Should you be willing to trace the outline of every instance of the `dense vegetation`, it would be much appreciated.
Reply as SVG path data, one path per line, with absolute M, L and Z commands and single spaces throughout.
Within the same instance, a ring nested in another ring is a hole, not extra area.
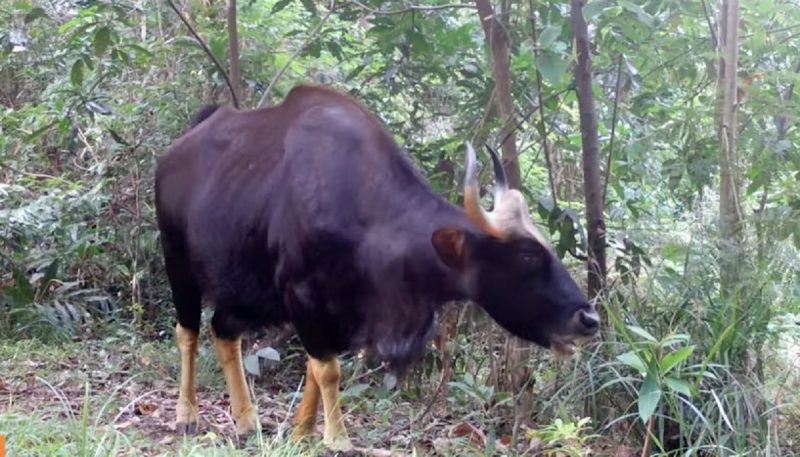
M 529 198 L 531 210 L 565 262 L 583 282 L 602 248 L 607 266 L 596 297 L 605 317 L 602 338 L 587 344 L 573 360 L 560 361 L 511 339 L 475 307 L 452 305 L 442 317 L 442 340 L 398 386 L 376 366 L 354 355 L 342 359 L 348 380 L 343 387 L 351 434 L 359 444 L 421 455 L 740 455 L 787 456 L 800 454 L 799 324 L 800 302 L 800 106 L 794 93 L 800 67 L 800 4 L 794 0 L 755 0 L 748 2 L 590 0 L 583 7 L 591 53 L 591 92 L 582 92 L 577 62 L 582 58 L 572 10 L 581 2 L 493 2 L 266 0 L 235 3 L 238 41 L 229 47 L 229 3 L 210 0 L 182 0 L 176 5 L 220 64 L 214 63 L 167 2 L 116 0 L 0 1 L 0 425 L 13 455 L 231 454 L 221 375 L 210 352 L 201 353 L 200 395 L 213 417 L 200 436 L 184 441 L 170 434 L 178 366 L 173 337 L 173 315 L 152 209 L 154 161 L 205 103 L 231 103 L 228 72 L 242 108 L 277 103 L 296 83 L 323 83 L 350 92 L 380 116 L 439 192 L 458 202 L 464 140 L 501 146 L 511 174 Z M 249 454 L 294 455 L 300 451 L 285 439 L 303 369 L 303 354 L 291 334 L 271 332 L 248 341 L 249 364 L 264 421 L 273 430 L 249 443 Z M 496 31 L 481 26 L 478 10 L 493 8 Z M 602 225 L 585 219 L 598 201 Z M 599 187 L 585 188 L 587 175 L 600 176 Z M 578 96 L 593 98 L 594 112 L 589 114 Z

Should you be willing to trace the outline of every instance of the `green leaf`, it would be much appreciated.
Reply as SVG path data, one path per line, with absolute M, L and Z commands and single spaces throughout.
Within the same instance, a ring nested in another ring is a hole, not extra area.
M 292 1 L 293 0 L 278 0 L 280 1 L 276 2 L 271 11 L 271 14 L 274 14 L 282 10 L 288 6 Z
M 691 386 L 688 382 L 683 380 L 671 377 L 667 377 L 665 380 L 665 384 L 672 390 L 676 392 L 684 395 L 688 397 L 692 397 Z
M 243 358 L 243 363 L 245 371 L 250 374 L 257 377 L 261 376 L 261 371 L 260 367 L 259 358 L 257 355 L 251 354 Z
M 535 63 L 538 70 L 544 79 L 554 85 L 560 83 L 562 77 L 566 71 L 568 66 L 568 62 L 555 53 L 549 52 L 544 52 L 538 56 Z
M 221 62 L 225 60 L 227 47 L 226 39 L 222 37 L 214 36 L 208 41 L 208 46 L 214 56 Z
M 81 86 L 83 81 L 83 68 L 84 62 L 80 59 L 76 60 L 71 69 L 70 76 L 71 83 L 75 86 Z
M 662 359 L 661 368 L 662 375 L 667 373 L 678 364 L 687 359 L 691 355 L 694 350 L 695 346 L 694 345 L 690 345 L 677 350 L 672 352 L 668 354 Z
M 670 260 L 674 262 L 679 262 L 683 260 L 687 252 L 687 250 L 685 246 L 675 242 L 667 242 L 662 248 L 660 254 L 664 258 Z
M 586 4 L 583 8 L 583 15 L 586 22 L 590 22 L 597 16 L 610 6 L 610 2 L 607 0 L 593 0 Z
M 657 339 L 652 335 L 641 327 L 633 325 L 628 325 L 628 329 L 635 334 L 651 342 L 657 342 Z
M 301 0 L 301 2 L 307 11 L 308 10 L 312 15 L 316 15 L 316 6 L 313 0 Z
M 25 15 L 24 21 L 26 24 L 30 23 L 39 18 L 48 17 L 45 11 L 40 7 L 35 7 Z
M 90 55 L 86 54 L 82 55 L 82 57 L 84 65 L 84 67 L 89 70 L 94 70 L 94 64 Z
M 423 53 L 430 52 L 431 48 L 426 39 L 425 35 L 419 32 L 415 31 L 410 31 L 407 35 L 409 42 L 416 53 Z
M 6 288 L 5 293 L 15 301 L 17 305 L 26 305 L 34 301 L 35 295 L 34 288 L 23 271 L 19 269 L 14 269 L 13 273 L 14 281 L 14 287 Z
M 340 61 L 343 60 L 344 57 L 341 46 L 337 42 L 332 41 L 325 42 L 326 47 L 330 53 Z
M 306 55 L 310 55 L 316 58 L 320 57 L 321 53 L 322 45 L 321 40 L 317 39 L 308 45 L 304 53 Z
M 108 26 L 104 26 L 97 29 L 94 33 L 92 43 L 95 55 L 100 56 L 107 50 L 110 45 L 112 40 L 111 35 L 111 30 Z
M 345 82 L 349 82 L 350 81 L 363 71 L 367 64 L 363 64 L 358 66 L 354 69 L 346 76 L 345 81 Z
M 273 348 L 268 346 L 261 349 L 256 352 L 256 356 L 275 362 L 280 362 L 280 356 L 278 352 Z
M 149 57 L 154 57 L 154 54 L 145 48 L 139 45 L 135 44 L 130 44 L 125 47 L 127 47 L 142 55 Z
M 342 392 L 340 396 L 344 398 L 348 398 L 358 397 L 364 393 L 364 392 L 370 388 L 369 384 L 363 383 L 359 383 L 361 384 L 356 384 L 349 387 Z
M 672 334 L 665 338 L 661 342 L 661 346 L 664 347 L 670 346 L 679 343 L 686 343 L 690 340 L 690 336 L 681 332 L 680 334 Z
M 40 291 L 40 298 L 42 293 L 47 293 L 50 285 L 55 278 L 58 273 L 59 265 L 58 259 L 52 261 L 46 270 L 42 279 Z
M 541 48 L 546 48 L 556 40 L 559 36 L 561 32 L 561 27 L 557 25 L 549 25 L 543 30 L 539 36 L 539 43 L 538 43 Z
M 113 49 L 111 52 L 111 56 L 113 60 L 125 63 L 129 63 L 130 59 L 129 55 L 126 53 L 118 49 Z
M 653 415 L 657 407 L 661 397 L 662 392 L 657 379 L 652 374 L 648 374 L 643 383 L 639 392 L 638 401 L 638 405 L 639 415 L 643 422 L 647 422 Z
M 617 359 L 623 363 L 643 374 L 647 372 L 647 369 L 645 364 L 637 354 L 633 350 L 618 356 Z

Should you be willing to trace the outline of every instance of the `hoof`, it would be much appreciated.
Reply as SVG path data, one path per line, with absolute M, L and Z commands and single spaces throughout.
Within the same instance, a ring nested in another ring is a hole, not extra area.
M 193 435 L 197 433 L 197 422 L 177 422 L 176 425 L 176 434 L 183 435 Z
M 250 408 L 238 416 L 234 416 L 235 433 L 241 437 L 246 437 L 258 431 L 261 427 L 257 410 L 254 408 Z
M 350 452 L 352 452 L 354 447 L 348 437 L 342 436 L 343 437 L 325 438 L 323 439 L 323 443 L 326 448 L 332 451 L 340 453 L 347 453 L 348 456 Z
M 298 442 L 305 438 L 313 434 L 314 429 L 313 425 L 308 425 L 305 424 L 301 425 L 295 425 L 291 438 L 293 442 Z

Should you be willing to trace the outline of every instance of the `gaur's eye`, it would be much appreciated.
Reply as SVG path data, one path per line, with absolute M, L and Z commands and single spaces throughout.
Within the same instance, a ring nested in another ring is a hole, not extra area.
M 536 264 L 540 263 L 541 259 L 540 254 L 531 250 L 526 250 L 520 253 L 520 258 L 523 263 L 528 264 Z

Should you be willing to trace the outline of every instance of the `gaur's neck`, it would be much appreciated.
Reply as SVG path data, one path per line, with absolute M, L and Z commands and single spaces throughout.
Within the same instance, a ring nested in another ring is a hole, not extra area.
M 410 272 L 414 277 L 410 284 L 424 284 L 424 289 L 419 291 L 426 300 L 431 300 L 438 307 L 449 301 L 472 299 L 465 275 L 446 266 L 440 259 L 432 243 L 433 233 L 440 228 L 451 227 L 477 233 L 477 228 L 467 217 L 462 209 L 440 198 L 427 199 L 413 210 L 407 212 L 403 217 L 398 219 L 398 235 L 404 238 L 409 250 L 404 256 L 412 268 Z

